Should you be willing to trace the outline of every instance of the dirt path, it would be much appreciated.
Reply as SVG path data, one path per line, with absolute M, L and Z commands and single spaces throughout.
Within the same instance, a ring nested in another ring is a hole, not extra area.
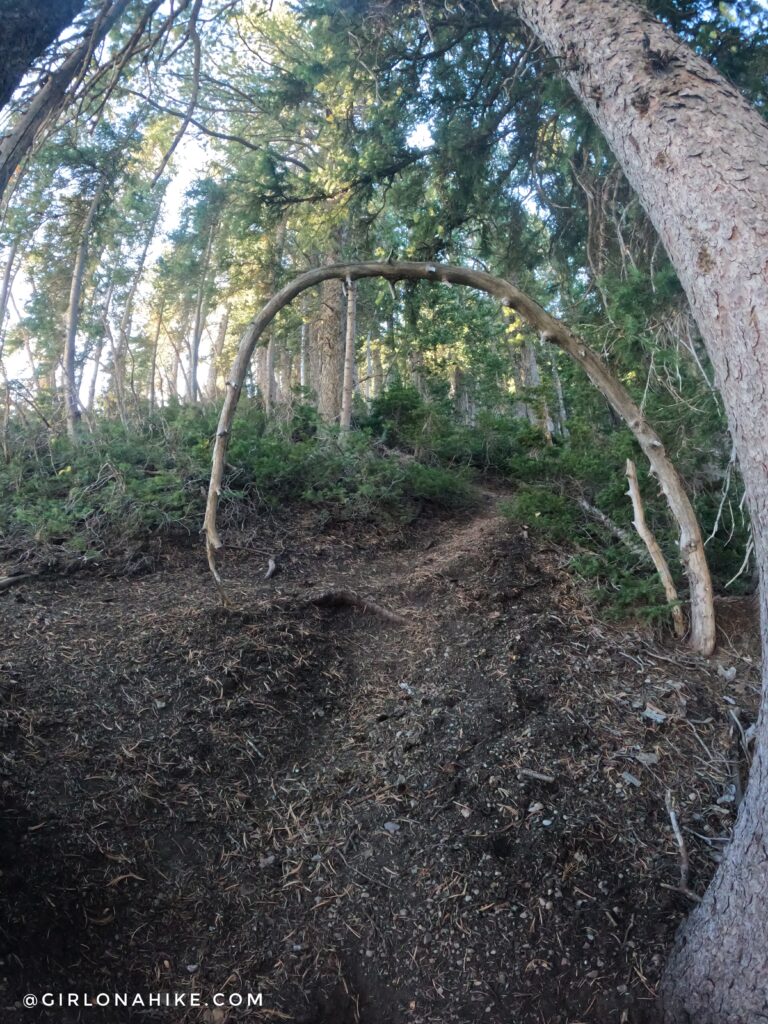
M 733 710 L 747 723 L 754 700 L 755 670 L 741 663 L 727 685 L 710 666 L 657 649 L 641 637 L 609 632 L 591 621 L 562 568 L 563 554 L 542 549 L 500 515 L 496 495 L 487 494 L 473 514 L 417 524 L 399 539 L 354 525 L 315 535 L 305 523 L 267 523 L 257 535 L 235 537 L 226 568 L 236 607 L 218 608 L 198 552 L 169 549 L 161 572 L 129 580 L 93 576 L 24 585 L 1 597 L 5 629 L 0 664 L 2 921 L 0 925 L 0 1019 L 4 1021 L 276 1021 L 378 1024 L 638 1021 L 651 1002 L 665 950 L 687 904 L 677 891 L 678 861 L 663 802 L 667 787 L 677 795 L 690 848 L 693 888 L 703 887 L 733 815 Z M 213 993 L 262 993 L 262 1008 L 17 1010 L 24 992 L 109 992 L 178 993 L 210 1002 Z M 353 608 L 317 608 L 306 599 L 333 587 L 358 592 L 407 617 L 399 626 Z M 280 550 L 280 574 L 263 580 L 267 556 Z

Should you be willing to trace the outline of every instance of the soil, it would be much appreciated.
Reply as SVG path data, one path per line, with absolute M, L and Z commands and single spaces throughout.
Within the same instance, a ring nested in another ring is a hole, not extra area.
M 425 517 L 401 532 L 287 515 L 229 535 L 224 572 L 231 604 L 222 607 L 198 547 L 167 545 L 152 571 L 124 576 L 104 571 L 34 579 L 3 593 L 0 650 L 0 1021 L 295 1022 L 299 1024 L 584 1024 L 652 1020 L 656 984 L 677 926 L 693 903 L 680 890 L 680 860 L 665 801 L 670 791 L 690 859 L 689 889 L 702 893 L 731 827 L 748 756 L 740 735 L 753 720 L 759 683 L 754 655 L 736 643 L 744 622 L 708 663 L 641 631 L 609 627 L 595 619 L 566 569 L 567 553 L 542 544 L 500 515 L 496 494 L 484 494 L 481 507 L 458 516 Z M 24 1009 L 23 996 L 59 993 L 139 993 L 186 999 L 185 1006 Z M 316 599 L 329 591 L 351 592 L 405 617 L 395 622 L 363 604 Z M 214 993 L 244 1001 L 240 1007 L 214 1007 Z M 265 580 L 268 559 L 277 554 L 278 572 Z

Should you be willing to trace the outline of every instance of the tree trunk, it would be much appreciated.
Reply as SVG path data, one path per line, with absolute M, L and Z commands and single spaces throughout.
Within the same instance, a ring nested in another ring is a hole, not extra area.
M 215 401 L 218 394 L 217 381 L 219 366 L 223 352 L 229 323 L 230 310 L 228 305 L 224 307 L 211 354 L 206 385 L 206 400 L 211 403 Z
M 753 766 L 731 843 L 709 889 L 680 932 L 663 984 L 663 1014 L 666 1022 L 695 1021 L 699 1024 L 749 1024 L 768 1020 L 768 659 L 768 610 L 766 602 L 768 559 L 768 387 L 768 258 L 768 126 L 731 84 L 638 6 L 622 0 L 508 0 L 551 53 L 606 138 L 660 236 L 686 292 L 714 368 L 742 471 L 752 520 L 756 556 L 761 576 L 764 685 Z
M 194 404 L 198 401 L 200 392 L 198 380 L 199 352 L 207 315 L 208 301 L 206 293 L 211 254 L 217 226 L 215 222 L 210 227 L 199 275 L 198 288 L 195 304 L 195 312 L 193 329 L 190 344 L 190 365 L 188 401 Z
M 344 366 L 340 426 L 342 430 L 347 431 L 351 428 L 351 420 L 354 386 L 355 353 L 356 317 L 356 284 L 351 279 L 346 282 L 347 310 Z
M 306 388 L 309 382 L 308 371 L 309 345 L 309 325 L 306 323 L 302 323 L 300 337 L 299 384 L 301 388 Z
M 666 559 L 652 531 L 647 523 L 634 462 L 629 458 L 626 463 L 626 474 L 629 486 L 628 494 L 632 503 L 634 516 L 633 523 L 638 534 L 644 543 L 660 577 L 668 603 L 671 606 L 675 633 L 679 638 L 685 634 L 685 620 L 678 602 L 678 594 Z
M 3 19 L 0 23 L 0 109 L 7 103 L 32 63 L 54 42 L 59 35 L 75 18 L 84 7 L 85 0 L 29 0 L 23 5 L 4 5 Z
M 105 338 L 109 329 L 108 319 L 112 296 L 114 288 L 114 284 L 110 282 L 105 300 L 101 321 L 102 328 L 98 336 L 92 359 L 94 364 L 92 377 L 89 386 L 86 410 L 89 415 L 93 412 L 95 405 L 96 390 Z
M 533 300 L 510 283 L 484 272 L 453 266 L 402 261 L 398 263 L 356 263 L 327 266 L 306 272 L 282 288 L 262 309 L 248 327 L 241 341 L 228 383 L 229 389 L 221 414 L 214 451 L 205 522 L 209 563 L 217 583 L 221 581 L 216 568 L 216 552 L 222 545 L 216 526 L 217 505 L 231 425 L 253 352 L 259 340 L 278 312 L 306 289 L 329 281 L 381 277 L 390 280 L 421 280 L 466 285 L 496 297 L 515 311 L 540 333 L 542 339 L 558 346 L 579 363 L 613 408 L 627 423 L 652 466 L 680 529 L 680 551 L 689 577 L 691 594 L 691 643 L 695 650 L 711 655 L 715 641 L 715 628 L 712 586 L 698 522 L 679 475 L 665 453 L 662 442 L 622 384 L 595 353 Z
M 382 395 L 384 388 L 384 371 L 381 354 L 381 347 L 379 342 L 373 349 L 371 354 L 373 367 L 372 372 L 371 389 L 370 398 L 377 398 Z
M 336 423 L 340 414 L 344 352 L 341 329 L 342 297 L 340 280 L 327 279 L 322 283 L 320 298 L 320 312 L 311 335 L 310 368 L 310 379 L 317 398 L 317 407 L 320 417 L 328 423 Z
M 68 88 L 86 66 L 98 46 L 129 5 L 129 0 L 116 0 L 101 9 L 92 23 L 91 29 L 58 68 L 52 72 L 24 112 L 0 142 L 0 197 L 4 193 L 15 170 L 32 147 L 36 139 L 57 116 L 65 104 Z
M 133 313 L 136 294 L 142 279 L 150 246 L 154 238 L 162 208 L 162 196 L 157 204 L 146 233 L 144 243 L 131 283 L 119 325 L 117 342 L 115 347 L 113 373 L 113 378 L 119 414 L 124 423 L 126 418 L 125 387 L 125 365 L 130 346 L 130 337 L 133 320 Z
M 67 317 L 66 335 L 64 350 L 64 384 L 67 426 L 68 435 L 72 440 L 76 439 L 80 415 L 80 405 L 78 391 L 76 368 L 76 341 L 79 321 L 81 296 L 87 261 L 90 234 L 96 214 L 104 193 L 106 185 L 102 182 L 97 188 L 87 210 L 80 232 L 79 241 L 71 283 Z

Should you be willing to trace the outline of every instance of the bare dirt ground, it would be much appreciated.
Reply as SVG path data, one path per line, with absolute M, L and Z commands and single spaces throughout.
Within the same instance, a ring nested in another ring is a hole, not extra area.
M 676 804 L 691 862 L 690 889 L 702 892 L 731 826 L 745 764 L 740 734 L 752 721 L 757 690 L 757 666 L 732 646 L 708 663 L 657 644 L 647 634 L 610 629 L 593 619 L 564 570 L 565 553 L 535 542 L 499 514 L 494 495 L 484 495 L 482 507 L 459 517 L 424 518 L 402 535 L 349 524 L 318 530 L 314 518 L 270 520 L 257 533 L 232 533 L 224 571 L 231 584 L 232 608 L 221 607 L 199 550 L 168 546 L 154 572 L 126 578 L 99 572 L 31 581 L 1 595 L 0 684 L 0 1021 L 179 1022 L 293 1021 L 308 1024 L 606 1024 L 649 1019 L 664 953 L 691 901 L 679 892 L 680 860 L 664 801 L 668 789 Z M 23 1009 L 24 993 L 183 993 L 187 1008 Z M 404 616 L 398 623 L 355 606 L 313 600 L 327 590 L 352 591 Z M 213 1007 L 214 992 L 237 999 L 261 993 L 262 1007 Z M 265 581 L 267 558 L 279 550 L 279 573 Z

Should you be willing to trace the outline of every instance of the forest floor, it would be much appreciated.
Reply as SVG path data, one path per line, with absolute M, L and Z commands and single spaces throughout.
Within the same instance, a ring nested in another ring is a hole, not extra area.
M 222 608 L 198 547 L 167 545 L 152 571 L 126 577 L 104 570 L 31 580 L 1 595 L 0 685 L 0 1018 L 3 1023 L 292 1021 L 307 1024 L 584 1024 L 647 1020 L 671 937 L 692 902 L 678 891 L 681 862 L 664 799 L 672 792 L 690 859 L 690 889 L 702 893 L 733 819 L 744 764 L 738 731 L 752 722 L 758 689 L 755 649 L 724 636 L 720 654 L 709 663 L 659 643 L 644 630 L 610 627 L 596 620 L 565 568 L 567 553 L 535 540 L 499 513 L 497 495 L 485 492 L 477 509 L 457 515 L 424 516 L 405 531 L 352 524 L 318 526 L 318 513 L 265 518 L 257 530 L 230 531 L 224 568 L 233 606 Z M 183 993 L 188 1008 L 22 1009 L 22 996 L 47 993 Z M 355 592 L 402 616 L 399 622 L 326 596 L 328 591 Z M 242 998 L 261 993 L 262 1008 L 214 1009 L 213 993 Z M 264 580 L 268 558 L 279 552 L 279 573 Z M 734 634 L 752 629 L 739 618 Z

